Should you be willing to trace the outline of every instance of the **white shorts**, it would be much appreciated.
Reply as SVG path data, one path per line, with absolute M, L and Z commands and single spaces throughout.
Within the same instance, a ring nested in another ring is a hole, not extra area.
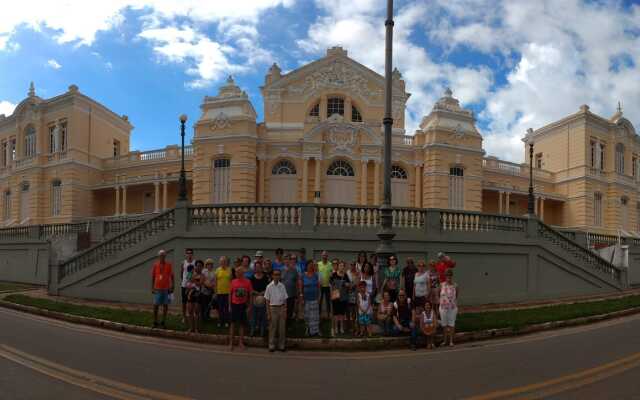
M 455 323 L 457 315 L 458 309 L 456 308 L 450 309 L 446 309 L 442 307 L 439 308 L 440 313 L 441 325 L 445 327 L 455 327 Z

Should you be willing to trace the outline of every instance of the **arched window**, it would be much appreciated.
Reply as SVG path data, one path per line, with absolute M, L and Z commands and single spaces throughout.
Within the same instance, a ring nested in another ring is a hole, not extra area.
M 61 180 L 57 179 L 52 181 L 51 210 L 51 216 L 57 216 L 61 215 L 62 211 L 62 185 Z
M 344 116 L 344 99 L 337 97 L 333 97 L 328 99 L 327 104 L 327 118 L 328 118 L 335 114 L 340 114 L 338 115 Z
M 354 106 L 352 106 L 352 122 L 361 122 L 363 121 L 362 116 L 358 109 Z
M 603 200 L 602 193 L 598 192 L 594 192 L 594 204 L 593 208 L 594 214 L 594 225 L 597 226 L 602 226 L 603 222 Z
M 464 209 L 464 168 L 457 166 L 450 168 L 449 185 L 449 208 L 454 209 Z
M 30 125 L 30 126 L 26 128 L 25 133 L 24 141 L 25 147 L 24 153 L 25 157 L 34 157 L 36 154 L 36 132 L 34 127 Z
M 401 167 L 397 165 L 393 165 L 391 171 L 391 178 L 394 179 L 404 179 L 404 180 L 408 179 L 408 176 L 406 171 Z
M 273 166 L 272 170 L 272 174 L 275 175 L 295 175 L 296 173 L 296 169 L 294 165 L 291 161 L 282 159 L 284 160 L 281 160 Z
M 309 116 L 314 117 L 319 117 L 320 115 L 320 104 L 318 103 L 316 103 L 311 109 L 309 113 Z
M 342 160 L 335 160 L 329 167 L 327 171 L 327 175 L 332 176 L 340 176 L 351 177 L 355 176 L 353 167 L 346 161 Z
M 622 143 L 618 143 L 615 148 L 615 169 L 617 173 L 624 174 L 625 169 L 624 166 L 624 153 L 625 149 L 623 144 Z
M 225 158 L 222 158 L 214 160 L 213 171 L 213 203 L 217 204 L 229 202 L 231 189 L 230 187 L 231 183 L 230 172 L 230 159 Z

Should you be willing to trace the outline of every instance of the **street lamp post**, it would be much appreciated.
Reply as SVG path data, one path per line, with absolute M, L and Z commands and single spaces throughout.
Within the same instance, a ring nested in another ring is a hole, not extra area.
M 387 267 L 388 257 L 394 254 L 393 241 L 395 234 L 392 229 L 391 185 L 391 152 L 392 130 L 393 121 L 392 114 L 392 52 L 393 30 L 394 25 L 393 16 L 393 0 L 387 0 L 387 17 L 385 22 L 386 32 L 385 55 L 385 106 L 383 122 L 384 128 L 384 164 L 383 168 L 384 180 L 384 196 L 382 205 L 380 206 L 381 228 L 377 235 L 380 241 L 380 243 L 376 251 L 379 265 L 383 269 Z
M 185 152 L 184 148 L 185 134 L 185 126 L 187 119 L 187 115 L 183 114 L 179 118 L 181 126 L 181 167 L 179 181 L 179 195 L 178 197 L 179 201 L 187 201 L 187 186 L 186 182 L 185 161 Z
M 535 200 L 534 198 L 533 175 L 533 158 L 534 150 L 533 131 L 530 127 L 527 132 L 529 148 L 530 168 L 529 180 L 528 201 L 528 208 L 527 212 L 530 217 L 534 216 L 535 212 L 535 208 L 534 204 Z

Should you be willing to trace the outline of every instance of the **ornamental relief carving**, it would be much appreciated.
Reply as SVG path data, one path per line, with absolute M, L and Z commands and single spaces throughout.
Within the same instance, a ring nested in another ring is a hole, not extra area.
M 213 131 L 220 130 L 222 129 L 231 127 L 231 121 L 228 115 L 223 112 L 218 113 L 210 125 L 210 129 Z
M 355 127 L 348 124 L 336 124 L 328 128 L 326 135 L 326 140 L 332 147 L 332 151 L 353 153 L 354 148 L 357 144 L 358 135 Z
M 313 72 L 305 78 L 304 82 L 298 85 L 291 85 L 287 90 L 293 95 L 308 95 L 317 91 L 327 89 L 337 89 L 351 92 L 369 100 L 381 100 L 383 95 L 383 89 L 369 89 L 368 80 L 352 67 L 340 60 L 335 60 L 330 64 L 325 66 L 318 70 Z

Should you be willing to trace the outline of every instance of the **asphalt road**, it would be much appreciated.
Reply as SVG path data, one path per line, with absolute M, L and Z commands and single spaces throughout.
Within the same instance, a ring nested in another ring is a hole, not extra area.
M 527 398 L 578 399 L 640 399 L 640 315 L 583 327 L 567 329 L 505 340 L 497 340 L 458 346 L 452 349 L 358 353 L 289 352 L 272 354 L 260 348 L 230 353 L 223 347 L 128 335 L 60 322 L 0 308 L 0 399 L 160 399 L 179 400 L 187 398 L 206 399 L 294 399 L 298 400 L 357 399 L 449 399 L 469 398 L 484 399 Z

